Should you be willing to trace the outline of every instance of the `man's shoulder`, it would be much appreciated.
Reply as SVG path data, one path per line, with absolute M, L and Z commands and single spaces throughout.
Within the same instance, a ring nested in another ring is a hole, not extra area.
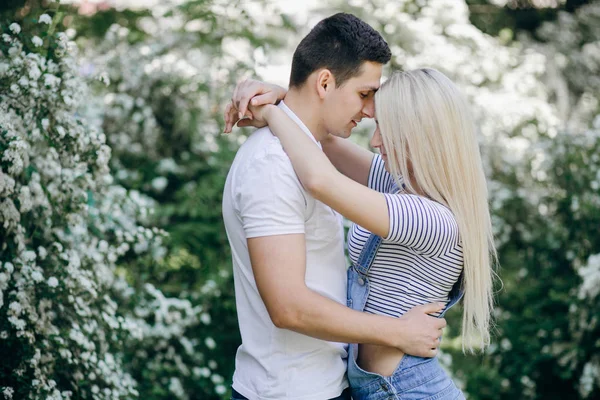
M 294 169 L 278 138 L 273 135 L 268 127 L 264 127 L 253 132 L 241 146 L 237 153 L 236 158 L 239 163 L 242 171 L 250 169 L 261 169 L 276 170 L 276 168 L 283 168 L 282 172 L 287 172 Z

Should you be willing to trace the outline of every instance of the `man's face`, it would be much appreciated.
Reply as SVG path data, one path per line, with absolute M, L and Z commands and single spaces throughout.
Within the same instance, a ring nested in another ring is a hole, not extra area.
M 341 87 L 338 87 L 326 97 L 323 107 L 322 121 L 327 132 L 340 137 L 346 138 L 350 136 L 351 131 L 363 117 L 373 118 L 374 112 L 374 94 L 379 89 L 383 65 L 378 63 L 370 62 L 363 62 L 360 74 L 347 80 Z

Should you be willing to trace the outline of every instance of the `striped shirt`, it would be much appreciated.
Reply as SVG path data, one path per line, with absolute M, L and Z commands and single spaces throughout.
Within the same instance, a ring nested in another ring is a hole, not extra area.
M 427 198 L 407 193 L 398 189 L 393 178 L 384 168 L 384 162 L 380 155 L 375 155 L 372 163 L 368 181 L 369 188 L 382 192 L 386 198 L 390 222 L 389 234 L 382 242 L 368 274 L 370 287 L 367 301 L 365 307 L 366 312 L 397 317 L 403 314 L 415 306 L 433 302 L 447 302 L 449 293 L 460 275 L 463 265 L 462 247 L 455 218 L 448 208 Z M 348 250 L 351 261 L 355 264 L 371 232 L 353 223 L 348 234 Z

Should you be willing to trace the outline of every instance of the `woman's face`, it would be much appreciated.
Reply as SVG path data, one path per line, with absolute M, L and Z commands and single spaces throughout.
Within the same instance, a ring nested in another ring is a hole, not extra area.
M 391 173 L 388 162 L 388 152 L 383 143 L 381 132 L 378 122 L 377 118 L 375 115 L 376 129 L 371 139 L 370 143 L 371 147 L 378 149 L 381 155 L 384 162 L 384 166 L 386 170 Z M 414 174 L 412 163 L 409 157 L 407 163 L 408 172 L 409 176 L 413 176 Z M 407 148 L 406 154 L 409 153 Z
M 389 172 L 388 163 L 387 152 L 383 143 L 379 125 L 376 117 L 375 119 L 376 125 L 376 129 L 371 139 L 370 143 L 371 147 L 378 149 L 381 155 L 384 162 L 385 169 Z

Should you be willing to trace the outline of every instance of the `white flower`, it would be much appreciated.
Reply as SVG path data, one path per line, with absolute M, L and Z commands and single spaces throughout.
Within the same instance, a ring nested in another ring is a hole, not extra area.
M 170 380 L 169 387 L 169 391 L 174 394 L 177 398 L 185 398 L 185 392 L 182 385 L 180 380 L 178 378 L 172 377 Z
M 210 349 L 214 349 L 216 347 L 216 343 L 213 338 L 209 337 L 208 336 L 205 340 L 205 345 Z
M 103 71 L 105 72 L 100 73 L 97 78 L 99 81 L 105 84 L 105 86 L 109 86 L 110 84 L 110 79 L 107 72 Z
M 585 266 L 581 267 L 578 271 L 578 273 L 582 279 L 582 283 L 579 289 L 579 298 L 583 299 L 587 297 L 591 299 L 595 298 L 600 292 L 600 254 L 596 254 L 589 257 Z
M 209 314 L 207 313 L 202 313 L 200 317 L 201 322 L 206 325 L 209 325 L 211 322 L 211 318 Z
M 54 87 L 59 85 L 61 81 L 61 79 L 52 74 L 45 74 L 44 77 L 44 84 L 45 86 Z
M 50 277 L 47 282 L 48 286 L 52 288 L 56 288 L 58 285 L 58 279 L 55 277 Z
M 220 384 L 215 387 L 215 392 L 220 395 L 223 395 L 226 391 L 226 387 L 224 385 Z
M 15 23 L 12 23 L 9 27 L 10 30 L 15 34 L 19 34 L 21 32 L 21 28 L 19 24 Z
M 154 190 L 158 192 L 162 192 L 167 186 L 168 184 L 168 180 L 166 177 L 160 176 L 155 178 L 154 178 L 151 183 L 152 186 Z
M 43 260 L 46 258 L 47 254 L 48 254 L 46 249 L 44 247 L 40 246 L 38 248 L 38 254 L 40 259 Z
M 38 271 L 34 271 L 31 275 L 32 279 L 37 283 L 42 282 L 44 279 L 43 274 Z
M 56 129 L 57 132 L 60 138 L 64 138 L 66 134 L 66 133 L 65 129 L 61 126 L 57 126 Z
M 31 192 L 28 186 L 23 186 L 19 195 L 20 209 L 22 213 L 26 212 L 32 209 L 33 205 L 33 204 L 31 196 Z
M 40 70 L 37 66 L 34 66 L 29 72 L 29 76 L 31 80 L 37 81 L 41 75 L 42 74 Z
M 51 24 L 52 20 L 52 18 L 47 14 L 41 14 L 39 18 L 39 23 Z
M 32 44 L 33 42 L 34 46 L 39 47 L 43 45 L 43 41 L 40 37 L 36 36 L 33 36 L 32 40 Z
M 14 390 L 12 387 L 5 387 L 2 392 L 4 396 L 5 399 L 9 400 L 13 398 Z
M 35 252 L 31 250 L 27 250 L 29 251 L 24 252 L 22 256 L 24 261 L 29 262 L 35 261 L 35 260 L 37 256 Z
M 48 119 L 47 118 L 43 118 L 45 119 L 42 119 L 41 123 L 44 130 L 47 130 L 49 126 L 50 123 Z
M 14 190 L 15 184 L 15 180 L 10 176 L 6 174 L 4 174 L 0 169 L 0 195 L 10 195 Z
M 5 270 L 10 274 L 14 271 L 14 267 L 12 263 L 10 262 L 6 262 L 4 265 Z
M 9 310 L 15 315 L 19 315 L 22 311 L 22 307 L 20 303 L 16 302 L 11 302 L 9 306 Z
M 0 64 L 0 76 L 5 75 L 9 70 L 11 66 L 7 63 L 3 62 L 1 63 Z

